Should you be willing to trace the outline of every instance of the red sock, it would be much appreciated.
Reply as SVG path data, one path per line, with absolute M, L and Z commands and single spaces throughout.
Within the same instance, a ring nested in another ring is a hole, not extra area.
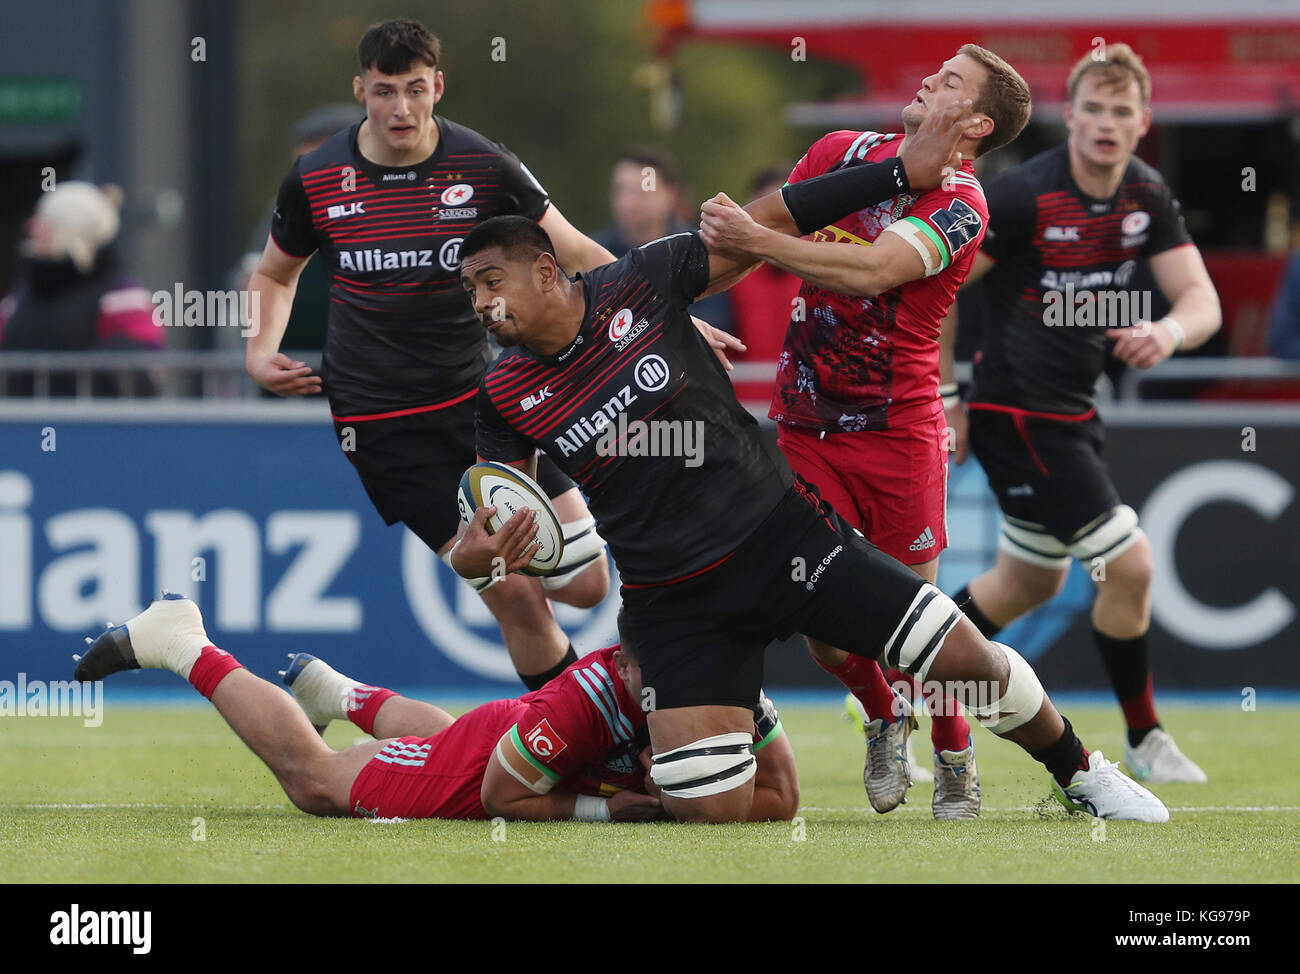
M 355 709 L 349 707 L 347 718 L 364 732 L 373 735 L 373 727 L 380 708 L 385 701 L 396 695 L 393 691 L 381 687 L 364 686 L 356 688 L 353 692 L 353 702 Z
M 897 716 L 894 712 L 894 694 L 876 661 L 850 654 L 843 663 L 833 668 L 817 660 L 819 666 L 840 681 L 863 705 L 869 720 L 884 718 L 892 722 Z
M 920 683 L 900 670 L 892 669 L 885 672 L 890 683 L 896 686 L 901 682 L 910 684 L 913 689 L 913 700 L 918 695 L 922 696 L 932 720 L 931 737 L 934 750 L 963 751 L 970 743 L 970 726 L 957 702 L 946 694 L 927 694 Z
M 203 648 L 199 657 L 192 666 L 188 679 L 198 692 L 210 700 L 212 694 L 224 677 L 235 670 L 243 668 L 241 664 L 230 654 L 212 645 L 208 645 Z
M 1153 676 L 1148 672 L 1145 684 L 1142 691 L 1137 695 L 1120 701 L 1121 708 L 1124 715 L 1127 727 L 1134 730 L 1144 730 L 1157 726 L 1159 722 L 1157 717 L 1153 694 Z

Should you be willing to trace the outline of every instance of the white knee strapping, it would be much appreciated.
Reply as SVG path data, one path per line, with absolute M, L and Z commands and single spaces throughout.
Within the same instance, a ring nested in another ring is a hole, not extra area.
M 480 594 L 500 581 L 506 576 L 498 575 L 489 577 L 473 578 L 461 578 L 464 582 Z M 454 546 L 445 553 L 439 556 L 444 563 L 455 572 L 451 562 L 451 556 Z
M 972 706 L 970 700 L 965 703 L 980 724 L 996 734 L 1003 734 L 1024 725 L 1035 717 L 1042 705 L 1045 695 L 1043 688 L 1031 666 L 1013 649 L 1005 644 L 993 642 L 1006 656 L 1010 671 L 1006 690 L 1000 699 L 983 706 Z
M 1138 515 L 1129 505 L 1119 505 L 1101 518 L 1086 527 L 1068 546 L 1069 553 L 1081 561 L 1089 562 L 1097 558 L 1111 562 L 1144 536 L 1138 524 Z
M 883 654 L 889 666 L 900 669 L 924 681 L 938 650 L 947 634 L 961 618 L 961 613 L 953 601 L 933 585 L 926 583 L 918 592 L 903 619 L 886 643 Z
M 606 548 L 606 541 L 597 533 L 595 519 L 590 515 L 576 521 L 562 523 L 564 545 L 560 563 L 552 573 L 541 578 L 541 585 L 550 592 L 561 588 L 573 581 L 579 573 L 600 556 Z
M 1043 568 L 1058 569 L 1068 567 L 1070 560 L 1070 552 L 1061 542 L 1047 532 L 1043 526 L 1004 516 L 1002 523 L 999 548 L 1018 559 Z
M 653 756 L 651 778 L 664 794 L 681 799 L 694 799 L 723 793 L 744 784 L 755 775 L 756 760 L 752 752 L 752 733 L 733 732 L 714 736 Z

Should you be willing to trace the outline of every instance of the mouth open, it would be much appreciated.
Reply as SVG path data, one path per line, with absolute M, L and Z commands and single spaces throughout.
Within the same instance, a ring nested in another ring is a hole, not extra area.
M 1112 150 L 1118 148 L 1118 144 L 1115 140 L 1107 139 L 1099 139 L 1095 141 L 1096 146 L 1105 150 Z

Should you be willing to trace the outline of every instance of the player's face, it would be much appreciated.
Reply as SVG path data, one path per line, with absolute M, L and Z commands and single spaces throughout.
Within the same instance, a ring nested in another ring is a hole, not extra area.
M 937 72 L 925 78 L 913 101 L 903 108 L 902 117 L 906 134 L 914 133 L 929 114 L 941 111 L 954 102 L 969 98 L 973 103 L 978 100 L 981 88 L 988 76 L 988 70 L 977 61 L 967 55 L 961 54 L 947 60 Z
M 614 653 L 614 660 L 615 666 L 629 696 L 633 701 L 640 702 L 642 698 L 642 690 L 641 669 L 638 662 L 628 655 L 619 650 Z
M 397 154 L 416 150 L 427 143 L 434 127 L 433 108 L 443 94 L 443 74 L 428 65 L 413 65 L 409 71 L 396 75 L 386 75 L 373 68 L 366 70 L 362 76 L 354 81 L 354 88 L 364 103 L 373 134 Z
M 1108 168 L 1126 165 L 1142 137 L 1149 130 L 1151 115 L 1150 108 L 1142 106 L 1140 90 L 1136 82 L 1130 79 L 1126 85 L 1103 84 L 1100 75 L 1084 74 L 1079 83 L 1074 100 L 1067 106 L 1065 114 L 1071 148 L 1093 166 Z
M 624 160 L 614 166 L 611 177 L 610 201 L 611 215 L 630 242 L 647 242 L 667 230 L 677 204 L 677 194 L 674 188 L 661 181 L 661 174 L 653 172 L 653 167 L 643 167 L 631 161 Z
M 536 332 L 534 309 L 539 307 L 541 297 L 534 279 L 533 266 L 526 261 L 509 259 L 500 248 L 492 247 L 477 253 L 463 261 L 460 271 L 460 279 L 482 323 L 499 345 L 509 348 L 524 343 Z

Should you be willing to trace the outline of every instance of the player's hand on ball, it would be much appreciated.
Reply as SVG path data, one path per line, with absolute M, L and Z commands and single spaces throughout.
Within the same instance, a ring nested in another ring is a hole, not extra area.
M 452 552 L 451 561 L 453 569 L 464 578 L 480 578 L 518 571 L 529 564 L 533 556 L 538 530 L 536 514 L 532 509 L 518 510 L 494 535 L 487 531 L 487 520 L 497 512 L 496 506 L 483 506 L 478 508 Z
M 711 251 L 754 255 L 762 234 L 767 231 L 756 223 L 749 213 L 722 192 L 701 204 L 701 239 Z
M 608 799 L 608 807 L 611 821 L 620 822 L 643 822 L 666 817 L 659 798 L 627 789 L 617 793 Z
M 911 190 L 926 190 L 939 186 L 946 176 L 945 169 L 957 170 L 961 164 L 961 154 L 956 152 L 957 145 L 967 129 L 979 124 L 984 119 L 971 117 L 971 99 L 966 99 L 951 104 L 939 112 L 931 112 L 913 134 L 907 136 L 899 152 L 899 157 L 903 164 Z
M 312 374 L 312 369 L 303 362 L 295 361 L 281 352 L 268 357 L 259 357 L 247 362 L 248 373 L 259 386 L 279 395 L 286 396 L 316 394 L 321 392 L 321 376 Z

